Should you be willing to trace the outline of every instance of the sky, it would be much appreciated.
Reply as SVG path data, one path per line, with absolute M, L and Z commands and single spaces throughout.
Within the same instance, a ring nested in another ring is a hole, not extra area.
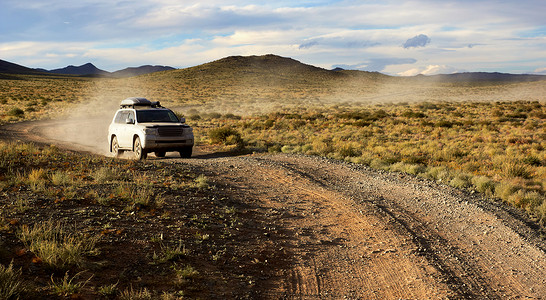
M 0 0 L 0 59 L 34 68 L 56 69 L 71 65 L 77 66 L 90 62 L 99 68 L 108 71 L 144 65 L 164 65 L 180 68 L 195 66 L 229 56 L 274 54 L 295 59 L 303 63 L 329 69 L 337 68 L 372 71 L 401 76 L 444 74 L 459 72 L 492 72 L 546 74 L 546 4 L 544 0 L 452 0 L 376 1 L 278 0 L 274 1 L 216 0 Z

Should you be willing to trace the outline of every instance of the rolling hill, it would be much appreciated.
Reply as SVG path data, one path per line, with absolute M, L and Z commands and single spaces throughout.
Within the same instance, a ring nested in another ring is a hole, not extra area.
M 526 100 L 534 101 L 544 99 L 546 93 L 545 76 L 538 76 L 490 73 L 468 73 L 448 75 L 404 77 L 389 76 L 381 73 L 352 70 L 329 70 L 306 64 L 291 58 L 269 54 L 261 56 L 231 56 L 193 67 L 151 73 L 130 77 L 113 79 L 112 75 L 102 79 L 101 84 L 108 87 L 108 95 L 99 94 L 106 99 L 123 99 L 130 96 L 140 96 L 185 109 L 214 112 L 230 112 L 244 115 L 252 113 L 262 113 L 302 107 L 349 105 L 363 105 L 373 103 L 392 103 L 426 101 L 503 101 Z M 3 61 L 2 67 L 10 74 L 0 76 L 5 80 L 13 74 L 38 74 L 36 70 Z M 82 90 L 69 91 L 76 99 L 87 92 Z M 56 80 L 52 73 L 44 73 L 49 75 L 51 80 Z M 74 86 L 81 85 L 83 81 L 78 81 Z M 90 81 L 86 86 L 90 87 L 94 85 Z M 130 67 L 126 72 L 135 72 Z
M 167 66 L 161 66 L 143 65 L 145 66 L 135 67 L 129 67 L 122 70 L 119 70 L 111 73 L 112 76 L 117 77 L 130 77 L 137 76 L 145 74 L 158 72 L 162 71 L 166 71 L 175 70 L 175 68 Z
M 546 80 L 546 76 L 535 76 L 488 73 L 480 74 L 474 73 L 460 75 L 400 77 L 386 75 L 381 73 L 352 70 L 329 70 L 302 63 L 294 59 L 270 54 L 261 56 L 231 56 L 193 67 L 144 75 L 127 79 L 133 81 L 132 86 L 138 85 L 146 96 L 170 105 L 194 106 L 198 111 L 231 112 L 243 115 L 297 107 L 302 107 L 382 103 L 428 101 L 495 101 L 536 100 L 537 95 L 546 95 L 546 87 L 541 80 Z M 476 74 L 481 80 L 467 81 L 460 78 L 472 78 L 472 74 Z
M 0 74 L 36 75 L 54 74 L 63 75 L 88 76 L 114 77 L 119 78 L 130 77 L 161 71 L 175 70 L 175 68 L 167 66 L 157 66 L 146 65 L 138 67 L 130 67 L 113 72 L 101 70 L 91 63 L 87 63 L 79 66 L 75 66 L 71 65 L 63 68 L 48 70 L 40 68 L 31 68 L 3 60 L 0 60 Z
M 43 74 L 43 72 L 20 65 L 3 60 L 0 60 L 0 74 Z
M 80 66 L 71 66 L 50 70 L 36 68 L 34 69 L 6 61 L 0 59 L 0 73 L 7 74 L 39 74 L 48 73 L 68 75 L 91 76 L 100 76 L 122 78 L 143 75 L 163 71 L 175 71 L 175 77 L 184 78 L 194 75 L 201 77 L 215 76 L 221 79 L 231 78 L 236 81 L 243 79 L 253 81 L 260 77 L 266 81 L 273 78 L 290 81 L 296 79 L 305 77 L 309 80 L 321 79 L 325 80 L 345 78 L 365 78 L 377 80 L 383 80 L 392 76 L 387 75 L 376 72 L 372 72 L 353 70 L 346 70 L 339 68 L 329 70 L 302 63 L 291 58 L 269 54 L 260 56 L 232 56 L 196 66 L 178 70 L 170 66 L 148 65 L 137 67 L 130 67 L 112 72 L 101 70 L 91 63 L 87 63 Z M 407 79 L 416 79 L 422 81 L 451 83 L 488 82 L 525 82 L 546 80 L 546 75 L 516 74 L 493 72 L 465 72 L 463 73 L 428 75 L 418 75 L 410 77 L 396 77 Z M 169 77 L 173 74 L 164 76 Z
M 520 74 L 514 74 L 494 72 L 491 73 L 487 72 L 467 72 L 463 73 L 444 74 L 425 76 L 416 76 L 422 78 L 426 78 L 427 80 L 447 82 L 457 83 L 458 82 L 464 82 L 468 83 L 473 82 L 527 82 L 545 80 L 546 76 L 544 75 Z
M 385 75 L 361 72 L 356 75 L 349 72 L 338 72 L 324 69 L 302 63 L 293 59 L 272 55 L 262 56 L 232 56 L 189 68 L 149 74 L 133 78 L 150 91 L 158 91 L 150 95 L 161 100 L 174 99 L 180 102 L 208 102 L 212 101 L 235 102 L 246 101 L 269 102 L 273 100 L 280 102 L 319 97 L 332 93 L 340 82 L 347 82 L 358 76 L 360 82 L 374 80 L 373 77 L 389 78 Z M 165 91 L 178 91 L 175 93 L 165 94 Z
M 90 76 L 117 77 L 118 78 L 131 77 L 155 72 L 162 71 L 174 70 L 176 68 L 165 66 L 156 66 L 146 65 L 138 67 L 130 67 L 120 70 L 114 72 L 110 72 L 102 70 L 98 68 L 91 63 L 87 63 L 80 66 L 70 66 L 63 68 L 46 71 L 50 73 L 71 75 Z
M 71 65 L 63 68 L 55 69 L 47 71 L 46 72 L 57 74 L 72 75 L 79 75 L 88 76 L 92 75 L 99 76 L 106 76 L 110 74 L 110 72 L 105 71 L 98 68 L 91 63 L 86 63 L 86 64 L 79 66 L 75 66 Z

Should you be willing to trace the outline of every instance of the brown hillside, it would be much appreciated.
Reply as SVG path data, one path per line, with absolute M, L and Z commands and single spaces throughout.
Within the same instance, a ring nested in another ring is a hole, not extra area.
M 304 104 L 308 101 L 314 101 L 327 98 L 334 94 L 342 87 L 347 87 L 356 94 L 373 89 L 381 81 L 390 77 L 382 74 L 356 71 L 333 71 L 305 64 L 290 58 L 286 58 L 274 55 L 262 56 L 233 56 L 190 68 L 145 75 L 132 79 L 148 89 L 149 96 L 159 100 L 168 101 L 173 100 L 179 103 L 208 103 L 216 109 L 220 106 L 227 104 L 238 106 L 243 103 L 246 105 L 250 102 L 262 108 L 273 102 L 282 106 L 289 102 L 293 104 Z M 359 91 L 354 91 L 354 86 L 358 86 Z
M 1 60 L 0 61 L 0 73 L 7 74 L 42 74 L 42 72 L 13 63 L 7 61 Z

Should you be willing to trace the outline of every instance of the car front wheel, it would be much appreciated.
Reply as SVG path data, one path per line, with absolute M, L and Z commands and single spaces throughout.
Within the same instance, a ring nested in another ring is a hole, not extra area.
M 192 152 L 192 147 L 187 147 L 179 150 L 180 156 L 183 158 L 191 158 Z
M 139 137 L 136 137 L 134 141 L 133 150 L 134 150 L 135 158 L 138 160 L 146 159 L 147 155 L 147 153 L 142 147 L 141 141 Z
M 119 148 L 119 144 L 116 136 L 115 135 L 112 139 L 111 148 L 113 153 L 115 157 L 119 157 L 122 153 L 123 155 L 123 150 L 120 150 Z

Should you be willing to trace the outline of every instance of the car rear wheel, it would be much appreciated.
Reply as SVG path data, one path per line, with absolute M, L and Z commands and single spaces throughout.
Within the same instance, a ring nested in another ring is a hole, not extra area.
M 142 147 L 141 141 L 139 137 L 136 137 L 134 141 L 133 149 L 135 156 L 136 159 L 139 160 L 146 159 L 147 155 L 147 153 Z
M 179 150 L 180 156 L 183 158 L 191 158 L 192 152 L 192 147 L 187 147 Z
M 115 157 L 119 157 L 122 153 L 123 155 L 123 150 L 120 150 L 119 148 L 119 144 L 116 136 L 115 135 L 112 139 L 111 148 L 113 153 Z

